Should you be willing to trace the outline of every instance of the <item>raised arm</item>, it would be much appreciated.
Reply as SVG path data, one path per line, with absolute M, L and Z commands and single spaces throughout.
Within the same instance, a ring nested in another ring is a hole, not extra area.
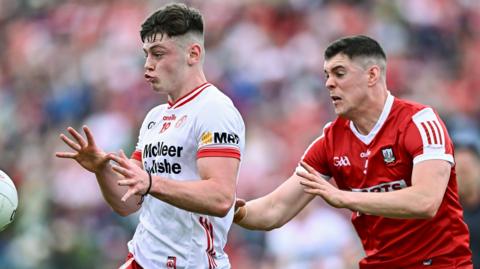
M 96 145 L 93 134 L 87 126 L 83 126 L 83 130 L 86 136 L 86 139 L 74 129 L 68 126 L 67 130 L 73 138 L 74 140 L 70 139 L 65 135 L 61 133 L 60 138 L 75 152 L 56 152 L 56 157 L 63 158 L 72 159 L 78 162 L 85 169 L 95 174 L 102 193 L 105 200 L 114 211 L 123 216 L 130 214 L 138 210 L 140 206 L 138 204 L 139 198 L 133 199 L 127 203 L 121 202 L 120 198 L 124 195 L 127 190 L 127 188 L 123 186 L 118 186 L 117 181 L 122 178 L 114 171 L 108 161 L 107 154 L 100 148 Z M 140 162 L 132 160 L 136 166 L 141 166 Z
M 313 168 L 304 163 L 302 164 L 309 172 L 299 172 L 298 174 L 303 177 L 301 184 L 306 187 L 305 192 L 320 196 L 331 205 L 338 208 L 347 208 L 361 213 L 387 217 L 392 218 L 430 218 L 434 217 L 439 208 L 444 196 L 448 183 L 450 175 L 451 165 L 448 161 L 435 159 L 420 162 L 414 165 L 412 176 L 412 186 L 399 190 L 391 192 L 357 192 L 343 191 L 336 188 L 321 178 L 315 175 Z
M 194 179 L 186 181 L 171 180 L 160 176 L 152 176 L 152 185 L 151 183 L 149 194 L 156 198 L 179 208 L 189 211 L 204 214 L 222 217 L 227 215 L 234 202 L 235 193 L 239 164 L 239 160 L 235 158 L 223 157 L 205 157 L 197 159 L 197 166 L 201 180 Z M 121 200 L 125 201 L 131 201 L 130 197 L 139 197 L 139 195 L 145 194 L 149 187 L 149 175 L 144 170 L 131 165 L 131 161 L 120 155 L 109 154 L 108 157 L 118 163 L 113 169 L 125 177 L 118 181 L 119 185 L 128 187 L 128 190 Z
M 294 217 L 313 199 L 313 195 L 307 194 L 303 191 L 303 187 L 299 183 L 301 178 L 294 174 L 287 180 L 273 191 L 266 195 L 257 199 L 247 202 L 243 209 L 237 210 L 237 214 L 245 215 L 235 222 L 239 225 L 245 228 L 253 230 L 271 230 L 282 226 Z

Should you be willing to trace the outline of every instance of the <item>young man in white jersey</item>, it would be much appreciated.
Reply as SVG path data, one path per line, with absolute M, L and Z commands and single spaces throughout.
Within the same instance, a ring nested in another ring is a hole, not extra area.
M 324 127 L 323 134 L 308 147 L 296 172 L 273 192 L 261 198 L 250 201 L 236 211 L 235 222 L 246 228 L 268 230 L 280 227 L 294 217 L 313 199 L 318 196 L 334 207 L 352 209 L 352 222 L 362 242 L 366 255 L 359 263 L 360 269 L 407 268 L 472 268 L 468 229 L 463 219 L 458 197 L 453 154 L 453 145 L 443 123 L 435 111 L 427 106 L 399 99 L 391 95 L 386 86 L 386 57 L 384 51 L 376 41 L 366 36 L 353 36 L 336 40 L 326 49 L 324 68 L 326 79 L 326 87 L 330 94 L 338 118 Z M 338 188 L 328 182 L 333 177 Z
M 182 4 L 171 4 L 160 9 L 145 20 L 140 33 L 146 58 L 145 67 L 145 78 L 156 92 L 168 95 L 169 101 L 152 109 L 147 115 L 141 127 L 136 149 L 129 160 L 122 151 L 118 154 L 106 153 L 95 144 L 94 138 L 87 126 L 83 127 L 86 139 L 72 128 L 67 128 L 74 141 L 61 133 L 61 139 L 75 152 L 57 152 L 57 157 L 74 159 L 86 169 L 96 174 L 98 182 L 105 199 L 115 212 L 125 216 L 140 210 L 140 222 L 132 239 L 128 244 L 129 254 L 126 263 L 120 268 L 214 269 L 230 268 L 228 257 L 223 250 L 233 218 L 233 208 L 238 170 L 244 147 L 244 124 L 241 116 L 230 99 L 207 81 L 202 68 L 204 52 L 203 19 L 199 12 Z

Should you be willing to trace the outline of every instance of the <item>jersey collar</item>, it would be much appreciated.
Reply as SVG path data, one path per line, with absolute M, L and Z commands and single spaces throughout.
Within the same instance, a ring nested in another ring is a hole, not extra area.
M 205 89 L 212 85 L 208 82 L 205 82 L 194 89 L 185 95 L 180 98 L 175 102 L 173 103 L 170 101 L 168 101 L 168 109 L 174 109 L 184 105 L 185 104 L 192 100 L 201 93 L 204 89 Z
M 350 128 L 357 138 L 367 145 L 371 143 L 374 138 L 384 124 L 390 112 L 393 105 L 394 100 L 394 96 L 389 92 L 382 112 L 378 120 L 375 125 L 372 129 L 369 134 L 365 135 L 360 134 L 354 125 L 352 121 L 350 121 Z

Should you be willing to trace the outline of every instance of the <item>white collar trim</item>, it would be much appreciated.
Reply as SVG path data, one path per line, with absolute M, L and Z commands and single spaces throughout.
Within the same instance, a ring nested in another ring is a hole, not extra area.
M 350 128 L 357 138 L 367 145 L 371 143 L 374 138 L 384 124 L 390 112 L 393 105 L 394 100 L 394 96 L 389 93 L 388 91 L 388 95 L 382 112 L 377 122 L 370 132 L 370 133 L 366 135 L 362 135 L 362 134 L 358 132 L 358 131 L 351 120 L 350 123 Z

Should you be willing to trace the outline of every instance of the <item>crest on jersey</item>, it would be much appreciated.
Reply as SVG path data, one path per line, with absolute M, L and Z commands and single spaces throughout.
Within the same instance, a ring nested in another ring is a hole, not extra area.
M 174 256 L 168 256 L 166 264 L 166 268 L 169 269 L 176 269 L 176 257 Z
M 187 118 L 187 115 L 182 116 L 176 123 L 175 126 L 177 128 L 182 127 L 185 122 Z
M 382 149 L 382 152 L 384 159 L 385 164 L 391 164 L 395 162 L 396 160 L 393 150 L 391 147 L 386 148 Z

